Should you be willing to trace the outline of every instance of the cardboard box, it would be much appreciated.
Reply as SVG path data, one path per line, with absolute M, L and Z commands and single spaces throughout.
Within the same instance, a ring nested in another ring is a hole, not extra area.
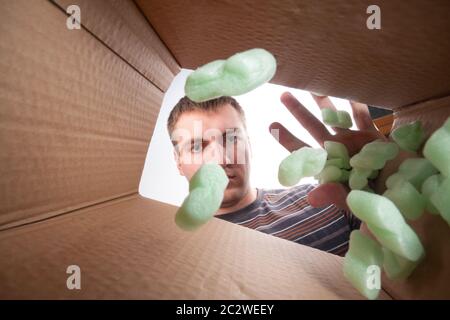
M 342 258 L 216 219 L 195 233 L 182 232 L 174 224 L 175 207 L 142 198 L 137 191 L 146 153 L 164 93 L 180 67 L 194 68 L 205 62 L 253 47 L 264 47 L 276 55 L 280 67 L 273 82 L 394 109 L 397 123 L 419 117 L 425 120 L 428 130 L 436 129 L 450 113 L 449 23 L 445 15 L 449 8 L 449 2 L 437 1 L 431 5 L 420 3 L 382 2 L 382 30 L 366 29 L 367 4 L 356 1 L 321 3 L 310 1 L 280 3 L 276 1 L 199 2 L 157 1 L 18 0 L 0 2 L 0 233 L 0 298 L 55 299 L 129 299 L 362 299 L 342 275 Z M 408 298 L 449 297 L 449 290 L 444 287 L 450 278 L 449 237 L 437 237 L 429 226 L 449 234 L 448 226 L 436 219 L 419 221 L 417 226 L 425 236 L 426 248 L 433 248 L 428 269 L 418 274 L 419 279 L 401 286 L 387 286 L 380 298 Z M 81 290 L 68 290 L 66 269 L 71 265 L 79 265 L 82 275 Z M 76 3 L 81 9 L 81 29 L 68 30 L 66 7 Z M 436 271 L 432 284 L 439 288 L 432 293 L 423 275 Z

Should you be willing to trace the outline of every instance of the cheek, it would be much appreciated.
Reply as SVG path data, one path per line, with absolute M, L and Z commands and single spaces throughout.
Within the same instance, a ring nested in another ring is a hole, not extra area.
M 249 167 L 250 157 L 250 147 L 248 143 L 248 142 L 243 141 L 239 141 L 235 149 L 235 163 L 239 165 L 243 165 L 247 167 Z
M 249 146 L 248 144 L 244 144 L 243 148 L 238 148 L 238 152 L 241 152 L 241 158 L 237 160 L 237 165 L 239 168 L 239 174 L 244 183 L 245 183 L 245 181 L 249 179 L 250 171 L 250 152 Z
M 185 176 L 189 181 L 191 178 L 200 167 L 200 165 L 192 164 L 181 164 L 181 167 Z
M 242 164 L 244 165 L 239 165 L 239 175 L 242 183 L 244 183 L 249 179 L 250 173 L 250 166 L 247 164 Z

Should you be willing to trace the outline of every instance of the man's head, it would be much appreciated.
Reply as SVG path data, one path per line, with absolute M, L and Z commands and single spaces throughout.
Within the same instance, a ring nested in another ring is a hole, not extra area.
M 244 112 L 238 102 L 231 97 L 223 97 L 199 103 L 194 102 L 184 96 L 176 105 L 169 115 L 167 126 L 174 148 L 174 154 L 180 174 L 190 180 L 203 163 L 212 162 L 219 163 L 224 169 L 230 181 L 225 192 L 222 208 L 230 207 L 238 203 L 250 190 L 249 178 L 250 170 L 249 141 L 246 128 Z

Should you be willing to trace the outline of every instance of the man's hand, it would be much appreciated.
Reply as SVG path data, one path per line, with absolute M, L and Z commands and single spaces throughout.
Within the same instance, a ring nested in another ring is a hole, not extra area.
M 281 97 L 281 101 L 299 122 L 312 136 L 319 144 L 323 147 L 325 141 L 335 141 L 345 144 L 351 156 L 357 153 L 366 144 L 374 140 L 379 139 L 387 140 L 383 134 L 378 131 L 371 119 L 367 105 L 350 101 L 355 123 L 359 130 L 357 131 L 339 128 L 332 128 L 336 134 L 331 134 L 323 123 L 319 120 L 311 113 L 289 92 L 284 92 Z M 311 206 L 318 207 L 334 204 L 340 208 L 348 210 L 345 199 L 349 191 L 347 187 L 340 183 L 326 183 L 319 186 L 309 193 L 308 200 Z M 285 147 L 288 151 L 292 152 L 302 147 L 310 145 L 297 138 L 291 133 L 280 123 L 272 123 L 270 126 L 271 133 L 273 129 L 279 129 L 279 143 Z M 327 108 L 336 109 L 328 97 L 312 95 L 317 104 L 320 109 Z
M 450 256 L 449 252 L 450 236 L 447 223 L 438 215 L 425 213 L 421 218 L 407 222 L 418 235 L 425 249 L 426 254 L 424 259 L 408 279 L 401 281 L 394 281 L 388 278 L 383 273 L 382 286 L 387 293 L 395 299 L 450 299 L 450 293 L 448 286 L 450 279 Z M 317 119 L 289 93 L 282 94 L 281 100 L 286 107 L 323 147 L 323 141 L 329 140 L 338 141 L 347 146 L 351 155 L 355 154 L 367 143 L 376 139 L 382 139 L 387 140 L 382 134 L 377 131 L 369 115 L 367 105 L 351 102 L 354 119 L 359 131 L 354 131 L 337 128 L 334 135 L 329 133 L 325 126 Z M 346 205 L 346 198 L 349 190 L 341 183 L 322 184 L 309 193 L 308 200 L 312 206 L 320 207 L 332 204 L 349 211 Z M 410 157 L 418 157 L 416 153 L 400 151 L 396 159 L 390 160 L 380 173 L 377 182 L 378 188 L 374 188 L 378 193 L 382 190 L 381 186 L 386 178 L 395 172 L 403 160 Z M 274 122 L 269 128 L 279 129 L 280 143 L 291 152 L 307 144 L 295 137 L 280 124 Z M 427 114 L 429 125 L 437 127 L 437 123 L 442 123 L 441 119 L 450 115 L 450 110 L 446 114 L 440 109 L 435 113 Z M 320 108 L 327 107 L 334 108 L 327 97 L 319 97 L 313 96 Z M 366 224 L 362 222 L 360 229 L 362 233 L 376 240 L 367 228 Z M 421 114 L 416 112 L 416 116 Z

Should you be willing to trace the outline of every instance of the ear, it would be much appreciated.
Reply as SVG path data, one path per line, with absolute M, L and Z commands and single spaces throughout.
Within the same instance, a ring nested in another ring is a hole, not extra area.
M 178 172 L 179 170 L 180 175 L 185 176 L 185 175 L 182 168 L 181 163 L 181 161 L 178 153 L 174 148 L 173 152 L 174 158 L 177 166 Z

